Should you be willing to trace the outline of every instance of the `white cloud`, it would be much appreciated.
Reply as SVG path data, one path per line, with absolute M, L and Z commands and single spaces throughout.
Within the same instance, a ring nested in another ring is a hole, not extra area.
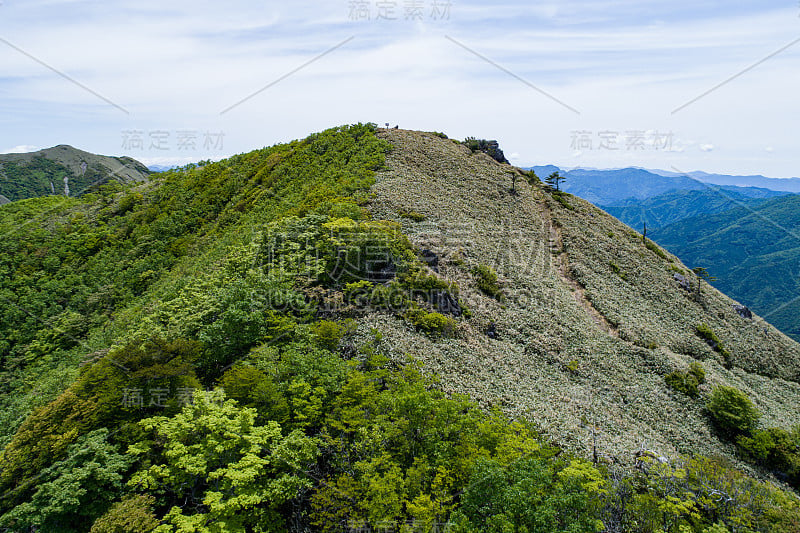
M 99 153 L 121 153 L 121 130 L 225 131 L 225 153 L 240 152 L 303 136 L 327 127 L 360 121 L 400 123 L 401 127 L 442 131 L 455 138 L 470 136 L 499 139 L 502 149 L 524 161 L 555 163 L 577 157 L 587 166 L 678 166 L 725 172 L 797 175 L 792 146 L 798 87 L 796 67 L 800 46 L 792 47 L 678 111 L 673 111 L 796 38 L 797 13 L 774 0 L 710 11 L 705 2 L 641 0 L 549 2 L 537 4 L 507 0 L 499 4 L 454 1 L 449 20 L 402 21 L 402 4 L 397 2 L 400 21 L 348 21 L 349 5 L 345 0 L 328 3 L 242 0 L 234 10 L 222 2 L 177 0 L 166 4 L 152 0 L 84 1 L 30 0 L 2 6 L 4 38 L 129 111 L 128 115 L 0 42 L 2 114 L 8 125 L 0 131 L 0 145 L 13 146 L 23 140 L 45 146 L 66 143 Z M 676 142 L 667 150 L 574 153 L 568 139 L 572 130 L 630 130 L 676 132 Z M 220 157 L 220 153 L 145 150 L 127 154 L 142 160 L 169 158 L 171 162 Z M 580 116 L 445 38 L 446 34 L 580 112 Z M 219 112 L 298 68 L 351 36 L 353 40 L 313 62 L 225 114 Z M 727 150 L 695 150 L 698 144 L 679 143 L 677 137 L 712 140 Z M 784 156 L 764 158 L 765 143 Z
M 37 146 L 29 145 L 21 145 L 6 149 L 0 152 L 0 153 L 4 154 L 25 153 L 37 151 L 39 149 Z
M 715 146 L 712 144 L 701 144 L 699 147 L 700 150 L 704 152 L 710 152 L 714 150 Z

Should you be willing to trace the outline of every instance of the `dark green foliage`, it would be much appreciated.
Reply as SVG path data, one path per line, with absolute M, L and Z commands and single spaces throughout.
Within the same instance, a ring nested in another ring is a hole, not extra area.
M 566 198 L 567 198 L 568 194 L 561 191 L 552 191 L 552 197 L 563 207 L 569 210 L 574 210 L 574 207 L 568 202 Z
M 738 435 L 751 433 L 754 429 L 760 415 L 750 399 L 742 392 L 734 387 L 724 386 L 717 386 L 713 390 L 706 404 L 706 409 L 720 431 L 726 436 L 733 437 Z
M 705 372 L 702 366 L 699 362 L 692 362 L 687 370 L 683 371 L 675 371 L 665 376 L 665 380 L 668 386 L 677 391 L 694 398 L 698 397 L 699 393 L 698 386 L 705 382 Z
M 523 173 L 526 177 L 529 184 L 532 185 L 539 183 L 541 183 L 541 180 L 538 175 L 537 175 L 533 169 L 529 169 L 531 170 L 523 171 Z
M 561 175 L 558 171 L 552 173 L 545 178 L 545 182 L 549 188 L 553 189 L 556 192 L 560 192 L 560 184 L 567 179 L 566 177 Z
M 502 533 L 513 532 L 547 533 L 556 531 L 568 533 L 590 533 L 604 530 L 603 523 L 596 517 L 604 492 L 602 475 L 589 464 L 576 460 L 552 460 L 547 457 L 549 451 L 543 451 L 532 457 L 522 458 L 506 466 L 493 461 L 481 461 L 475 467 L 461 505 L 455 517 L 456 531 Z
M 220 380 L 220 384 L 227 397 L 237 401 L 241 407 L 251 407 L 257 409 L 259 421 L 275 420 L 280 424 L 284 424 L 289 421 L 291 413 L 288 400 L 284 391 L 273 379 L 263 371 L 253 366 L 247 365 L 236 365 L 225 373 Z
M 644 239 L 645 245 L 647 249 L 651 251 L 661 259 L 668 260 L 668 258 L 664 251 L 655 243 L 653 241 Z
M 31 528 L 44 531 L 81 532 L 107 509 L 111 502 L 116 499 L 123 486 L 123 480 L 132 462 L 131 458 L 119 453 L 117 447 L 107 442 L 108 430 L 104 428 L 87 434 L 67 449 L 66 458 L 41 471 L 37 481 L 36 490 L 29 501 L 18 506 L 0 518 L 0 525 L 19 531 Z
M 756 313 L 769 318 L 769 322 L 794 339 L 800 341 L 800 301 L 795 298 L 800 292 L 800 278 L 795 274 L 800 254 L 796 237 L 800 229 L 800 195 L 793 194 L 749 205 L 739 205 L 718 214 L 704 215 L 684 219 L 652 233 L 655 240 L 679 257 L 687 265 L 706 265 L 719 279 L 712 284 L 722 292 L 745 304 Z M 778 221 L 780 228 L 770 224 L 765 221 Z
M 498 282 L 498 278 L 496 273 L 490 266 L 481 264 L 477 266 L 473 269 L 473 274 L 475 275 L 478 288 L 487 295 L 499 299 L 502 297 L 502 292 Z
M 724 365 L 727 368 L 732 368 L 732 356 L 728 350 L 725 347 L 722 342 L 708 325 L 704 323 L 696 325 L 696 334 L 707 343 L 711 348 L 722 356 Z
M 411 210 L 403 210 L 399 212 L 399 213 L 402 218 L 406 218 L 411 220 L 415 222 L 423 222 L 426 218 L 426 216 Z

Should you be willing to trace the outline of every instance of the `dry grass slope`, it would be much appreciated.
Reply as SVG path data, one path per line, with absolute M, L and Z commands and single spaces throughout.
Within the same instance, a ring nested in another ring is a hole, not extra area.
M 587 202 L 571 196 L 566 199 L 573 209 L 566 209 L 538 184 L 529 185 L 521 174 L 516 181 L 516 193 L 511 191 L 514 168 L 432 134 L 402 130 L 380 130 L 379 135 L 394 145 L 385 170 L 378 174 L 370 207 L 376 218 L 397 220 L 417 247 L 431 249 L 440 256 L 440 275 L 460 285 L 462 298 L 473 312 L 471 318 L 461 320 L 458 338 L 435 340 L 416 334 L 400 320 L 376 313 L 363 318 L 361 327 L 380 329 L 386 346 L 399 359 L 411 354 L 441 376 L 447 391 L 468 393 L 485 405 L 498 405 L 513 415 L 533 418 L 556 442 L 587 456 L 591 454 L 591 425 L 599 428 L 599 452 L 627 464 L 641 444 L 666 455 L 692 452 L 732 456 L 732 449 L 715 438 L 702 411 L 702 399 L 693 400 L 666 387 L 664 375 L 700 359 L 708 374 L 702 393 L 717 384 L 733 385 L 748 393 L 763 414 L 765 425 L 786 426 L 800 418 L 800 346 L 759 318 L 744 320 L 731 308 L 735 302 L 705 284 L 702 303 L 698 303 L 672 279 L 674 269 L 689 270 L 669 253 L 665 260 L 646 247 L 636 232 Z M 472 269 L 481 263 L 496 269 L 506 298 L 501 302 L 478 291 Z M 724 368 L 722 358 L 696 335 L 696 327 L 701 321 L 709 325 L 732 354 L 733 369 Z M 484 332 L 490 323 L 495 323 L 500 337 L 492 340 Z M 400 213 L 419 212 L 425 219 L 416 223 Z

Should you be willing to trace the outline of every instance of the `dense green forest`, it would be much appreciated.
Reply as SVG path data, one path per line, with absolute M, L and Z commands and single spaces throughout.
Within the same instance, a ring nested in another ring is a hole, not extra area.
M 79 199 L 52 197 L 19 201 L 0 207 L 0 440 L 0 526 L 8 531 L 109 532 L 451 531 L 456 532 L 792 532 L 800 530 L 800 507 L 794 493 L 741 472 L 722 458 L 695 456 L 665 458 L 643 453 L 634 468 L 577 457 L 541 436 L 535 417 L 511 419 L 497 407 L 482 407 L 466 396 L 445 394 L 438 379 L 410 355 L 404 364 L 390 359 L 381 332 L 357 322 L 366 307 L 398 318 L 419 334 L 444 343 L 471 312 L 455 285 L 428 268 L 397 223 L 374 219 L 367 207 L 375 172 L 383 167 L 391 145 L 377 138 L 372 124 L 331 129 L 299 141 L 154 175 L 148 183 L 131 186 L 109 184 Z M 709 400 L 709 415 L 725 438 L 739 444 L 755 464 L 778 472 L 797 487 L 799 433 L 757 430 L 757 413 L 736 393 L 721 389 Z
M 733 187 L 725 188 L 709 185 L 705 190 L 677 190 L 644 199 L 630 199 L 614 206 L 600 205 L 603 209 L 633 228 L 640 230 L 645 226 L 650 230 L 656 230 L 687 219 L 720 213 L 738 207 L 748 207 L 754 209 L 769 199 L 776 196 L 785 196 L 785 193 L 751 188 L 746 189 Z M 752 191 L 763 191 L 765 197 L 754 197 Z M 750 195 L 739 191 L 747 191 Z
M 111 181 L 127 183 L 142 181 L 150 173 L 145 166 L 129 157 L 110 157 L 93 154 L 64 145 L 54 147 L 31 153 L 0 154 L 0 195 L 11 201 L 51 195 L 60 195 L 77 197 L 96 190 L 101 186 Z
M 800 340 L 800 311 L 798 273 L 800 269 L 800 195 L 789 195 L 754 204 L 742 204 L 723 212 L 684 219 L 652 232 L 651 237 L 680 257 L 687 265 L 707 267 L 718 280 L 713 284 L 727 294 L 745 303 L 795 340 Z

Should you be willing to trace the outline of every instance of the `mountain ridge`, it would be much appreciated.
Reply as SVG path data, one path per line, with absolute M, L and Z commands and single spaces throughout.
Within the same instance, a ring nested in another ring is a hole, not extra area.
M 142 164 L 127 156 L 113 157 L 94 154 L 66 145 L 58 145 L 53 147 L 26 153 L 0 154 L 0 193 L 10 201 L 40 196 L 60 194 L 66 196 L 81 195 L 112 180 L 124 184 L 135 183 L 145 181 L 151 172 Z
M 13 530 L 118 531 L 135 514 L 143 532 L 190 527 L 206 532 L 222 522 L 235 531 L 268 527 L 297 531 L 343 531 L 350 527 L 434 527 L 447 522 L 471 533 L 516 521 L 544 530 L 659 531 L 662 522 L 652 507 L 676 501 L 693 512 L 662 515 L 685 527 L 741 524 L 763 533 L 795 521 L 794 497 L 766 465 L 744 461 L 709 406 L 725 385 L 734 387 L 760 410 L 759 424 L 787 440 L 800 410 L 800 345 L 695 277 L 678 259 L 590 203 L 542 184 L 532 175 L 439 134 L 358 125 L 333 128 L 296 141 L 156 175 L 146 184 L 103 189 L 82 198 L 51 196 L 13 203 L 0 210 L 0 295 L 7 304 L 0 318 L 0 438 L 0 524 Z M 746 498 L 733 511 L 709 505 L 708 482 Z M 778 472 L 798 473 L 781 462 Z

